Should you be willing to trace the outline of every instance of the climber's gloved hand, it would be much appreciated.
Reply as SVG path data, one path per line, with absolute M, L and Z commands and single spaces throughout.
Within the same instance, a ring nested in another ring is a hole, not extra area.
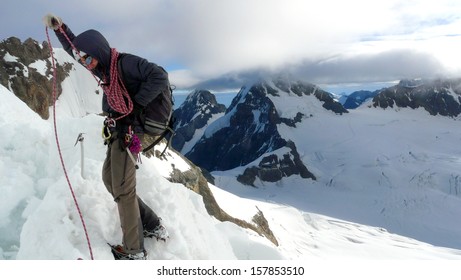
M 141 105 L 136 102 L 133 102 L 133 107 L 132 114 L 136 116 L 140 116 L 142 113 L 144 109 L 144 106 Z
M 57 30 L 63 25 L 61 18 L 56 16 L 52 14 L 47 14 L 43 19 L 43 23 L 48 27 L 56 31 Z

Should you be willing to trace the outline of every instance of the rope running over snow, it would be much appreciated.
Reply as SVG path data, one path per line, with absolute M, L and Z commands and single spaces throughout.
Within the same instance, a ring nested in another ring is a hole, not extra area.
M 89 250 L 91 259 L 94 260 L 92 249 L 88 233 L 83 216 L 81 211 L 73 189 L 66 169 L 61 150 L 57 131 L 56 116 L 56 98 L 57 100 L 56 88 L 57 78 L 56 80 L 57 72 L 53 51 L 51 42 L 48 30 L 46 27 L 46 33 L 48 41 L 52 63 L 53 71 L 53 118 L 55 137 L 56 142 L 60 158 L 61 163 L 67 182 L 80 218 L 85 234 L 88 245 Z

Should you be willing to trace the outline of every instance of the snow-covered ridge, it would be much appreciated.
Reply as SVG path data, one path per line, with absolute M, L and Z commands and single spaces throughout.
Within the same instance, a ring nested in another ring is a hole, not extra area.
M 373 106 L 377 107 L 386 108 L 423 108 L 432 115 L 440 115 L 450 117 L 458 117 L 461 113 L 461 79 L 440 79 L 434 80 L 401 81 L 398 85 L 382 90 L 378 95 L 373 98 Z

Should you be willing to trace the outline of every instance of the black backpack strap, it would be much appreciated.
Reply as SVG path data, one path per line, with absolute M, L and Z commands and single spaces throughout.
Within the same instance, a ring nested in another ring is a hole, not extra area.
M 162 140 L 170 133 L 171 133 L 171 135 L 168 140 L 167 144 L 162 152 L 160 156 L 164 156 L 163 155 L 168 147 L 170 147 L 172 138 L 175 134 L 174 130 L 168 126 L 156 140 L 151 144 L 147 147 L 142 150 L 143 153 L 145 153 L 150 150 Z
M 142 150 L 142 153 L 145 153 L 150 150 L 162 140 L 163 140 L 168 133 L 170 131 L 166 130 L 154 141 L 154 142 L 147 147 Z

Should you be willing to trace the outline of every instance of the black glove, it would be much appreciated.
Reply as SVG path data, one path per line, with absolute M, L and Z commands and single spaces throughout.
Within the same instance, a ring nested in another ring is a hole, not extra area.
M 143 112 L 145 107 L 141 105 L 136 102 L 133 102 L 133 107 L 132 114 L 135 116 L 140 116 Z

